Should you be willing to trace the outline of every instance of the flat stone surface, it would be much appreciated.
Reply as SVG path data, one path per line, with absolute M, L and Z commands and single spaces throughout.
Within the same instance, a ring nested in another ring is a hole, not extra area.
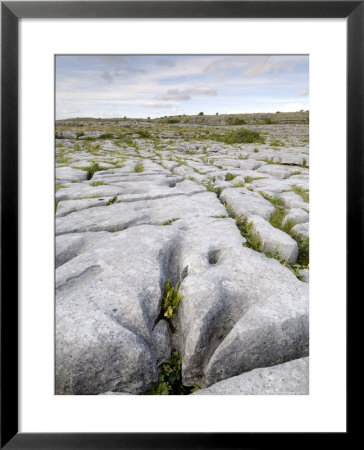
M 265 251 L 267 251 L 273 254 L 278 253 L 279 257 L 290 262 L 295 263 L 298 255 L 298 247 L 296 241 L 288 234 L 274 227 L 269 222 L 258 216 L 254 215 L 250 215 L 246 218 L 253 223 L 252 231 L 258 235 Z
M 275 207 L 263 195 L 281 198 L 285 216 L 283 226 L 289 219 L 296 223 L 291 232 L 308 236 L 309 204 L 293 191 L 296 186 L 309 191 L 309 159 L 307 113 L 295 113 L 300 123 L 285 123 L 291 115 L 272 115 L 279 123 L 265 125 L 260 115 L 249 115 L 248 129 L 262 133 L 266 143 L 227 144 L 211 139 L 215 133 L 225 133 L 238 129 L 226 123 L 226 115 L 198 117 L 180 116 L 175 124 L 129 119 L 80 119 L 57 122 L 56 161 L 56 355 L 56 394 L 128 395 L 146 393 L 157 378 L 160 366 L 176 348 L 182 356 L 182 379 L 186 386 L 198 385 L 204 388 L 196 393 L 294 394 L 307 393 L 308 353 L 308 269 L 302 267 L 296 276 L 277 260 L 246 247 L 247 242 L 224 206 L 226 202 L 235 215 L 253 221 L 253 231 L 259 235 L 265 251 L 292 262 L 297 259 L 297 243 L 284 231 L 272 227 L 269 221 Z M 162 305 L 164 285 L 169 278 L 172 284 L 180 283 L 179 293 L 183 295 L 176 315 L 169 324 L 163 316 Z M 100 168 L 89 181 L 87 171 L 95 162 Z
M 143 200 L 136 202 L 115 203 L 109 206 L 95 208 L 91 208 L 75 212 L 62 217 L 56 217 L 56 234 L 96 231 L 108 231 L 113 232 L 122 230 L 139 225 L 148 224 L 160 225 L 169 220 L 176 218 L 188 220 L 194 217 L 200 218 L 226 214 L 226 210 L 217 199 L 214 193 L 206 192 L 208 193 L 197 194 L 190 197 L 183 195 L 152 200 Z
M 309 237 L 309 224 L 307 221 L 306 223 L 300 224 L 295 225 L 292 229 L 292 233 L 305 236 L 305 237 Z
M 305 223 L 309 221 L 309 214 L 305 211 L 299 208 L 291 208 L 289 212 L 284 218 L 282 222 L 283 226 L 284 225 L 289 221 L 291 221 L 297 224 L 301 223 Z
M 82 181 L 87 179 L 87 172 L 82 170 L 76 169 L 74 169 L 70 167 L 64 167 L 60 168 L 56 168 L 56 178 L 57 179 L 70 182 L 77 181 Z
M 308 352 L 308 286 L 296 278 L 291 272 L 276 261 L 245 247 L 234 246 L 233 248 L 220 248 L 216 261 L 209 269 L 186 277 L 181 285 L 180 291 L 184 296 L 179 308 L 176 321 L 181 336 L 179 345 L 183 358 L 183 384 L 206 386 L 257 367 L 282 363 L 291 359 L 307 356 Z
M 309 395 L 309 358 L 307 357 L 270 367 L 255 369 L 249 372 L 218 382 L 207 388 L 196 391 L 193 395 Z
M 220 201 L 227 203 L 237 216 L 246 217 L 251 214 L 258 215 L 268 220 L 275 209 L 271 203 L 258 194 L 250 191 L 245 188 L 233 188 L 231 189 L 224 189 L 220 196 Z

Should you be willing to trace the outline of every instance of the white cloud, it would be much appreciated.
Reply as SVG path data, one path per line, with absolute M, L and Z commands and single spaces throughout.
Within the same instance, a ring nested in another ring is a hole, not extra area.
M 286 71 L 292 71 L 294 68 L 294 64 L 290 61 L 275 61 L 272 57 L 268 56 L 264 56 L 262 57 L 258 57 L 253 60 L 253 64 L 242 72 L 242 76 L 251 77 L 262 75 L 267 73 L 276 71 L 282 69 Z
M 141 105 L 144 107 L 161 108 L 169 108 L 173 107 L 173 105 L 169 103 L 155 102 L 147 102 Z
M 183 92 L 178 89 L 170 89 L 172 90 L 168 90 L 166 94 L 159 94 L 154 97 L 158 100 L 167 100 L 165 101 L 172 100 L 190 100 L 190 95 L 185 91 Z
M 309 94 L 309 90 L 307 89 L 303 89 L 305 90 L 301 90 L 297 92 L 297 95 L 302 96 L 308 96 Z
M 190 100 L 192 95 L 216 96 L 217 94 L 216 89 L 204 87 L 189 89 L 181 91 L 178 89 L 174 89 L 168 90 L 166 94 L 159 94 L 154 97 L 158 100 L 163 100 L 167 101 L 172 100 Z

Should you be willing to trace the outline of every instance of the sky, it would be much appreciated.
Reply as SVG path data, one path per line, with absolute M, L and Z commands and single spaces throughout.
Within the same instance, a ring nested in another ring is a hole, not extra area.
M 202 112 L 206 114 L 233 114 L 259 112 L 283 112 L 305 110 L 309 109 L 309 55 L 56 55 L 56 118 L 88 117 L 103 118 L 119 117 L 148 118 L 175 115 L 193 115 Z

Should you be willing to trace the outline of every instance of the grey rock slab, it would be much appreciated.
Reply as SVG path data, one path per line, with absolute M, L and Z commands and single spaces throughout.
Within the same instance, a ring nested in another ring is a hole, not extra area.
M 193 395 L 309 395 L 309 358 L 305 357 L 274 366 L 263 368 L 258 368 L 240 375 L 218 382 L 207 388 L 196 391 Z
M 108 232 L 99 232 L 95 233 L 79 233 L 57 236 L 55 240 L 55 253 L 56 267 L 60 266 L 90 248 L 93 248 L 96 244 L 99 246 L 103 245 L 104 241 L 109 239 L 110 235 Z
M 123 167 L 116 168 L 103 171 L 99 171 L 94 174 L 92 180 L 97 180 L 101 177 L 112 175 L 132 174 L 134 173 L 141 176 L 145 175 L 162 174 L 169 174 L 169 171 L 164 168 L 159 164 L 147 159 L 128 159 L 123 162 Z M 143 172 L 135 172 L 136 164 L 142 164 L 143 168 Z
M 161 163 L 162 166 L 168 170 L 171 171 L 178 166 L 178 163 L 174 161 L 163 160 Z
M 115 203 L 109 206 L 93 208 L 71 213 L 63 217 L 56 217 L 56 234 L 70 233 L 92 231 L 117 231 L 138 225 L 145 224 L 153 224 L 157 225 L 173 218 L 179 218 L 187 221 L 194 217 L 200 218 L 226 214 L 226 211 L 217 198 L 215 194 L 208 192 L 190 196 L 180 195 L 152 200 L 144 200 L 132 202 Z
M 180 221 L 175 222 L 175 226 L 184 232 L 180 237 L 181 243 L 179 248 L 178 263 L 179 272 L 183 273 L 183 277 L 199 274 L 210 270 L 217 264 L 222 254 L 227 254 L 235 248 L 240 247 L 246 242 L 245 238 L 241 236 L 237 228 L 233 219 L 227 217 L 223 218 L 212 215 L 207 217 L 200 217 L 194 216 L 190 217 L 188 223 Z
M 172 227 L 161 227 L 141 226 L 118 233 L 108 233 L 91 247 L 87 247 L 79 254 L 57 268 L 56 273 L 56 393 L 61 394 L 95 394 L 106 391 L 124 391 L 138 394 L 149 388 L 151 382 L 156 381 L 158 359 L 166 353 L 167 337 L 161 326 L 157 332 L 152 331 L 160 311 L 163 286 L 169 276 L 169 262 L 178 244 L 178 232 Z
M 251 214 L 258 215 L 268 220 L 275 209 L 270 202 L 257 193 L 252 192 L 245 188 L 231 188 L 229 189 L 224 189 L 220 195 L 220 199 L 223 203 L 227 203 L 237 216 L 241 216 L 245 217 Z
M 277 165 L 268 164 L 258 169 L 256 171 L 265 174 L 267 174 L 279 179 L 284 179 L 289 178 L 294 170 L 294 169 L 283 166 Z
M 309 224 L 307 221 L 306 223 L 298 224 L 293 227 L 291 231 L 292 231 L 293 234 L 302 235 L 306 237 L 309 237 Z
M 152 330 L 153 342 L 153 349 L 156 356 L 157 362 L 158 365 L 165 361 L 165 360 L 169 358 L 171 351 L 172 346 L 171 345 L 172 340 L 171 335 L 171 331 L 168 322 L 165 319 L 159 320 Z
M 265 162 L 254 160 L 256 159 L 247 159 L 245 160 L 239 160 L 239 167 L 246 170 L 254 170 L 266 164 Z
M 274 197 L 281 193 L 289 189 L 290 189 L 291 185 L 288 180 L 279 180 L 272 178 L 265 178 L 263 179 L 255 180 L 251 183 L 251 187 L 258 192 L 260 191 L 264 193 L 275 193 Z M 257 179 L 259 174 L 256 174 Z
M 253 223 L 252 231 L 259 236 L 264 250 L 272 253 L 273 254 L 278 253 L 279 257 L 293 263 L 297 262 L 298 250 L 297 242 L 288 234 L 274 227 L 268 222 L 261 217 L 256 215 L 250 215 L 246 218 Z
M 234 159 L 230 159 L 224 158 L 226 159 L 215 158 L 214 160 L 214 164 L 222 166 L 226 168 L 240 168 L 244 160 Z M 246 168 L 248 167 L 243 167 Z
M 284 153 L 280 153 L 273 157 L 273 161 L 285 164 L 296 165 L 301 165 L 308 164 L 308 156 L 294 154 Z
M 181 301 L 175 322 L 179 333 L 179 348 L 182 354 L 182 371 L 184 384 L 206 386 L 255 368 L 273 365 L 308 355 L 308 285 L 300 281 L 286 268 L 277 261 L 243 246 L 233 247 L 221 247 L 217 256 L 209 269 L 190 274 L 181 282 L 180 293 L 184 296 Z
M 122 188 L 122 193 L 117 197 L 121 201 L 132 201 L 158 198 L 184 194 L 185 195 L 192 195 L 206 191 L 206 188 L 190 180 L 185 180 L 181 177 L 166 176 L 163 174 L 150 176 L 146 175 L 137 177 L 138 176 L 119 177 L 113 176 L 99 177 L 98 180 L 104 180 L 112 186 L 116 186 Z
M 123 169 L 115 169 L 110 171 L 104 171 L 96 172 L 93 177 L 91 181 L 94 182 L 100 181 L 107 184 L 122 185 L 122 183 L 133 183 L 148 182 L 153 183 L 156 185 L 164 185 L 173 187 L 179 182 L 183 181 L 184 177 L 180 176 L 173 175 L 169 173 L 132 173 L 121 170 Z
M 309 270 L 307 269 L 301 269 L 299 272 L 300 278 L 301 276 L 302 281 L 309 283 Z
M 96 131 L 98 130 L 92 131 L 88 131 L 86 130 L 83 135 L 79 137 L 80 140 L 88 138 L 97 138 L 101 136 L 106 133 L 103 131 Z M 113 138 L 117 137 L 115 136 L 117 135 L 113 135 Z M 108 134 L 110 134 L 109 132 Z
M 132 394 L 125 392 L 120 392 L 108 391 L 103 393 L 97 394 L 100 395 L 132 395 Z
M 282 222 L 283 227 L 288 221 L 291 221 L 296 223 L 296 224 L 300 223 L 304 223 L 309 221 L 309 214 L 305 211 L 299 208 L 292 208 L 284 218 Z
M 173 173 L 179 175 L 186 177 L 193 175 L 199 175 L 190 167 L 185 165 L 181 165 L 173 169 Z
M 290 192 L 282 192 L 280 195 L 280 199 L 281 197 L 284 206 L 291 209 L 296 208 L 300 209 L 309 210 L 309 203 L 305 202 L 300 195 L 299 195 L 292 191 L 288 191 Z
M 78 169 L 87 168 L 92 164 L 92 160 L 91 158 L 87 159 L 83 159 L 77 160 L 74 158 L 72 162 L 72 167 Z M 93 158 L 94 158 L 93 154 L 92 157 Z M 87 173 L 86 170 L 85 173 Z
M 69 200 L 91 198 L 96 198 L 111 197 L 116 196 L 123 193 L 124 189 L 121 187 L 106 185 L 92 186 L 87 183 L 75 183 L 68 186 L 67 189 L 61 189 L 56 192 L 56 201 Z
M 76 169 L 74 169 L 70 167 L 62 167 L 56 169 L 56 179 L 59 179 L 63 181 L 67 181 L 70 182 L 87 180 L 87 172 L 82 170 Z
M 59 201 L 56 212 L 56 217 L 61 217 L 76 211 L 81 211 L 79 210 L 87 209 L 92 207 L 105 206 L 114 197 L 106 196 L 105 197 L 85 199 L 79 200 L 69 200 Z
M 114 164 L 111 164 L 103 161 L 99 161 L 95 160 L 101 168 L 106 169 L 114 168 Z
M 60 131 L 56 133 L 57 139 L 75 139 L 77 135 L 77 133 L 72 131 Z
M 218 179 L 212 183 L 213 187 L 218 187 L 223 189 L 228 188 L 229 190 L 232 186 L 233 185 L 232 182 L 228 182 L 223 180 Z M 234 178 L 233 182 L 235 180 Z

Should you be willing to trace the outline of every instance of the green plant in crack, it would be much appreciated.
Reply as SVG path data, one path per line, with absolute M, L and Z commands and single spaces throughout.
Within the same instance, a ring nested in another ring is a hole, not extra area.
M 307 203 L 309 202 L 309 191 L 304 189 L 299 186 L 295 185 L 293 185 L 291 189 L 292 189 L 292 191 L 298 195 L 300 195 L 303 200 Z
M 238 175 L 231 174 L 233 173 L 228 172 L 225 176 L 225 181 L 231 181 Z
M 292 229 L 296 224 L 295 220 L 289 219 L 287 220 L 286 220 L 284 225 L 282 224 L 281 230 L 290 235 L 292 234 Z
M 275 139 L 271 141 L 270 144 L 271 147 L 283 147 L 286 145 L 283 142 L 276 139 Z
M 272 203 L 272 205 L 277 206 L 283 206 L 283 202 L 281 198 L 277 196 L 278 197 L 274 197 L 270 195 L 260 191 L 259 194 L 264 198 Z
M 302 276 L 301 278 L 300 271 L 303 269 L 309 269 L 308 265 L 301 264 L 297 262 L 297 263 L 294 264 L 287 260 L 283 259 L 279 256 L 278 251 L 272 252 L 266 251 L 268 252 L 264 252 L 267 257 L 275 259 L 282 265 L 288 268 L 297 278 L 301 280 Z
M 299 264 L 306 267 L 306 269 L 309 264 L 309 237 L 308 237 L 301 235 L 293 235 L 292 237 L 296 240 L 298 247 L 298 253 L 297 264 Z
M 270 224 L 274 227 L 278 229 L 282 229 L 282 224 L 283 220 L 286 215 L 286 210 L 280 206 L 275 206 L 275 209 L 271 215 L 269 219 Z
M 114 198 L 109 199 L 107 203 L 106 202 L 106 206 L 109 206 L 116 202 L 118 198 L 117 197 L 117 196 L 112 197 Z
M 244 129 L 246 128 L 240 128 L 242 129 L 232 131 L 223 136 L 218 139 L 227 144 L 244 143 L 254 143 L 256 142 L 261 143 L 265 143 L 264 137 L 259 133 L 252 130 Z
M 102 167 L 96 162 L 92 162 L 91 166 L 83 167 L 82 170 L 87 171 L 87 179 L 90 180 L 96 172 L 106 170 L 108 170 Z
M 246 240 L 245 246 L 259 252 L 263 252 L 263 244 L 258 233 L 253 232 L 253 222 L 245 218 L 236 215 L 229 205 L 225 202 L 225 207 L 230 218 L 233 218 L 236 222 L 236 224 L 241 234 Z
M 202 183 L 206 188 L 208 191 L 213 192 L 219 197 L 222 191 L 222 188 L 220 187 L 214 187 L 211 180 L 209 181 L 203 181 Z
M 61 189 L 65 189 L 69 187 L 70 186 L 62 185 L 56 185 L 55 188 L 55 192 L 57 192 Z
M 162 304 L 162 309 L 164 317 L 168 319 L 172 319 L 177 313 L 180 301 L 184 297 L 178 293 L 179 286 L 179 282 L 174 286 L 171 285 L 171 281 L 172 280 L 168 279 L 165 285 L 164 290 Z
M 105 185 L 105 183 L 101 181 L 94 181 L 96 182 L 92 182 L 91 181 L 90 186 L 94 186 L 94 187 L 102 185 Z
M 174 350 L 169 358 L 161 365 L 157 382 L 152 383 L 150 390 L 147 394 L 150 395 L 187 395 L 199 389 L 199 386 L 187 387 L 182 384 L 182 360 L 181 356 L 177 350 Z
M 244 179 L 245 183 L 249 184 L 256 180 L 266 179 L 264 178 L 266 177 L 256 177 L 246 176 Z
M 135 166 L 134 168 L 134 172 L 136 173 L 140 173 L 144 172 L 144 166 L 142 162 L 138 162 Z
M 170 219 L 166 221 L 161 224 L 162 226 L 166 226 L 170 225 L 174 222 L 180 219 L 178 218 L 173 218 L 171 219 Z

